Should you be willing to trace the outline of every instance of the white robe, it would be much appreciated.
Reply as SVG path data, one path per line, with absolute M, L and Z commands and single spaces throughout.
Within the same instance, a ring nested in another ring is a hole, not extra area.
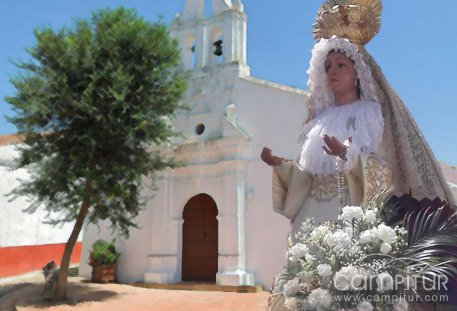
M 358 101 L 348 105 L 330 108 L 304 126 L 305 141 L 299 161 L 287 160 L 273 169 L 273 207 L 275 211 L 283 215 L 292 221 L 291 237 L 293 243 L 295 235 L 299 230 L 303 221 L 309 218 L 313 218 L 318 222 L 335 221 L 340 212 L 341 207 L 348 205 L 359 205 L 380 191 L 392 190 L 392 172 L 389 165 L 383 158 L 386 151 L 382 142 L 383 120 L 379 103 Z M 347 152 L 347 162 L 343 162 L 334 156 L 327 155 L 322 148 L 324 134 L 337 137 L 340 141 L 344 141 L 351 137 L 352 141 Z M 269 311 L 286 311 L 283 295 L 273 297 Z M 344 175 L 344 187 L 338 187 L 337 176 L 337 169 Z M 338 188 L 340 188 L 340 195 L 338 195 Z
M 291 238 L 298 232 L 303 221 L 309 218 L 314 218 L 317 222 L 330 221 L 336 220 L 341 208 L 346 205 L 358 205 L 378 191 L 389 190 L 392 184 L 389 166 L 382 158 L 385 151 L 382 145 L 382 137 L 383 123 L 381 110 L 378 103 L 358 101 L 351 104 L 329 108 L 319 116 L 305 125 L 305 140 L 299 161 L 285 161 L 273 169 L 273 207 L 275 211 L 292 220 Z M 341 141 L 348 140 L 350 136 L 352 141 L 347 152 L 347 163 L 333 156 L 326 154 L 322 147 L 324 143 L 323 138 L 325 134 L 336 137 Z M 344 175 L 344 183 L 337 184 L 338 171 Z

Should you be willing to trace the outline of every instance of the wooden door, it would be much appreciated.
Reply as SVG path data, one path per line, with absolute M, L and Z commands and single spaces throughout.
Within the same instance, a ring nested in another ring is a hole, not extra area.
M 216 217 L 218 213 L 216 204 L 212 198 L 206 194 L 199 194 L 190 199 L 184 207 L 183 216 L 183 229 L 182 270 L 182 280 L 185 281 L 211 282 L 215 282 L 218 269 L 218 222 Z

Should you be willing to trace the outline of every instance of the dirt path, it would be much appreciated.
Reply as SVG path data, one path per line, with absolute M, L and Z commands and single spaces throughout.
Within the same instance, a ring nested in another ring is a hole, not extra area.
M 66 304 L 54 305 L 48 300 L 42 300 L 41 295 L 43 287 L 42 282 L 24 282 L 13 284 L 0 285 L 0 310 L 50 310 L 55 311 L 78 310 L 95 310 L 99 311 L 132 310 L 164 311 L 168 310 L 179 311 L 236 311 L 240 310 L 247 311 L 265 311 L 268 297 L 267 292 L 255 293 L 239 293 L 169 290 L 147 289 L 117 284 L 97 284 L 87 283 L 79 277 L 71 277 L 70 282 L 68 300 Z

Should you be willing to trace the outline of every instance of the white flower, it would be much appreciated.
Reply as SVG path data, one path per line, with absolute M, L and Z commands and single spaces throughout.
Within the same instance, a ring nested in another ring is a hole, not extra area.
M 352 244 L 347 250 L 347 252 L 346 252 L 349 257 L 360 257 L 363 252 L 362 247 L 358 244 Z
M 316 242 L 319 242 L 329 231 L 329 227 L 326 225 L 320 225 L 312 231 L 310 235 L 312 240 Z
M 331 266 L 327 264 L 321 264 L 317 266 L 317 269 L 319 276 L 324 277 L 328 277 L 332 275 L 333 274 L 332 271 Z
M 354 231 L 352 227 L 348 226 L 344 228 L 344 232 L 346 232 L 349 236 L 353 236 L 354 235 Z
M 394 288 L 393 278 L 392 277 L 389 273 L 385 272 L 384 272 L 380 274 L 379 273 L 376 280 L 378 288 L 379 288 L 380 292 L 391 290 Z
M 329 308 L 332 302 L 332 297 L 329 291 L 325 289 L 318 288 L 313 290 L 312 291 L 308 298 L 308 302 L 313 309 L 315 309 L 319 310 L 323 308 Z
M 357 220 L 361 220 L 363 216 L 363 211 L 360 206 L 345 206 L 342 211 L 341 217 L 345 220 L 352 221 L 353 219 Z
M 372 210 L 367 210 L 364 214 L 364 218 L 366 222 L 372 223 L 376 222 L 376 213 Z
M 373 311 L 374 309 L 371 303 L 367 301 L 361 301 L 357 306 L 357 311 Z
M 283 279 L 278 279 L 280 280 L 275 281 L 275 285 L 273 289 L 273 293 L 281 293 L 283 291 L 284 287 L 284 286 L 287 282 L 287 281 Z
M 395 241 L 396 235 L 395 231 L 390 227 L 383 224 L 381 224 L 377 226 L 378 238 L 385 242 L 390 244 L 391 243 Z
M 380 251 L 383 254 L 387 254 L 392 250 L 392 246 L 389 244 L 384 242 L 381 244 Z
M 311 263 L 313 263 L 316 259 L 315 257 L 308 253 L 305 255 L 305 258 L 306 262 Z
M 295 310 L 299 308 L 298 302 L 296 298 L 289 298 L 285 299 L 285 307 L 289 310 Z
M 366 244 L 375 242 L 377 238 L 377 229 L 375 228 L 372 229 L 363 231 L 360 235 L 360 239 L 359 240 L 360 244 Z
M 289 260 L 292 262 L 297 262 L 307 254 L 309 250 L 307 246 L 304 244 L 298 243 L 289 248 L 288 253 Z
M 342 251 L 346 249 L 350 246 L 351 242 L 351 239 L 349 235 L 345 232 L 341 230 L 337 230 L 337 231 L 333 233 L 331 232 L 327 233 L 324 238 L 324 244 L 334 248 L 338 251 Z
M 298 278 L 294 278 L 286 283 L 284 286 L 283 294 L 285 298 L 292 297 L 296 295 L 300 290 L 299 280 Z
M 359 288 L 363 280 L 363 276 L 360 272 L 356 267 L 350 265 L 346 267 L 341 268 L 338 272 L 336 272 L 333 279 L 335 288 L 338 290 L 345 291 L 351 289 L 355 290 Z
M 400 300 L 395 303 L 394 302 L 393 308 L 394 306 L 394 311 L 408 311 L 408 302 L 406 300 L 400 299 Z
M 313 273 L 309 271 L 303 270 L 305 271 L 300 271 L 297 275 L 301 283 L 308 283 L 312 281 L 313 277 Z

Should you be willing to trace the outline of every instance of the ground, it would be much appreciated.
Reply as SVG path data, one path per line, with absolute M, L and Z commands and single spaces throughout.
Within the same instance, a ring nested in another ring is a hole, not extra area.
M 0 282 L 0 311 L 21 310 L 49 310 L 56 311 L 79 310 L 93 310 L 101 311 L 106 310 L 165 311 L 169 310 L 178 311 L 236 311 L 240 310 L 247 311 L 265 311 L 268 297 L 268 292 L 252 293 L 240 293 L 205 291 L 166 290 L 141 288 L 119 284 L 93 284 L 79 277 L 69 277 L 68 300 L 63 304 L 53 305 L 51 301 L 42 299 L 43 282 L 41 274 L 25 278 Z

